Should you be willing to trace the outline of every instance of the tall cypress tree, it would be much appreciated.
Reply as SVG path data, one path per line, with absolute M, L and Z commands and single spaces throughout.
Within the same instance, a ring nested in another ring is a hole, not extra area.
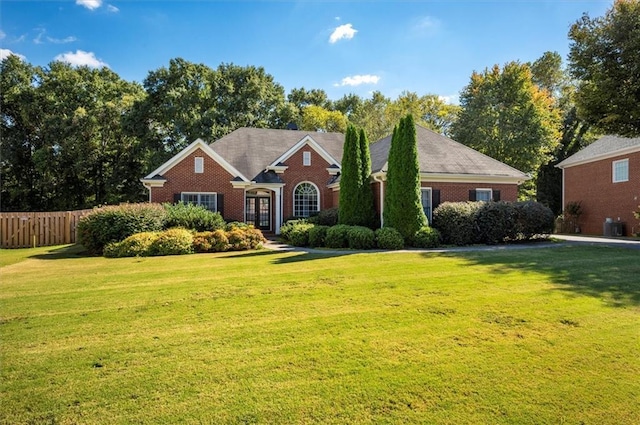
M 372 228 L 376 226 L 376 217 L 372 187 L 370 183 L 371 167 L 371 159 L 369 146 L 369 142 L 364 129 L 361 129 L 359 133 L 359 149 L 361 172 L 361 188 L 360 207 L 361 225 L 367 226 Z
M 343 147 L 343 155 L 341 169 L 339 203 L 339 224 L 356 225 L 360 224 L 358 217 L 360 194 L 362 183 L 361 159 L 359 151 L 359 144 L 357 131 L 353 125 L 349 125 L 345 135 L 345 141 Z
M 387 190 L 384 203 L 384 218 L 385 226 L 394 227 L 409 241 L 417 230 L 428 223 L 421 204 L 420 181 L 416 133 L 413 117 L 409 114 L 401 120 L 393 135 L 389 154 L 387 176 Z

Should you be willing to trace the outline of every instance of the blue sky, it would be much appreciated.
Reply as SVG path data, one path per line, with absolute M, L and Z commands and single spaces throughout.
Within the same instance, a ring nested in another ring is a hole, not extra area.
M 601 16 L 612 5 L 612 0 L 537 0 L 343 1 L 149 1 L 97 0 L 31 1 L 3 0 L 0 6 L 0 46 L 2 57 L 11 52 L 21 55 L 32 64 L 45 66 L 55 59 L 93 66 L 106 65 L 126 80 L 142 82 L 149 72 L 167 65 L 171 58 L 179 57 L 215 68 L 221 63 L 262 66 L 287 91 L 298 87 L 324 89 L 332 100 L 351 92 L 367 97 L 375 89 L 392 98 L 406 90 L 454 99 L 468 82 L 472 72 L 513 60 L 534 61 L 546 51 L 558 51 L 565 60 L 569 49 L 568 29 L 585 11 L 592 17 Z

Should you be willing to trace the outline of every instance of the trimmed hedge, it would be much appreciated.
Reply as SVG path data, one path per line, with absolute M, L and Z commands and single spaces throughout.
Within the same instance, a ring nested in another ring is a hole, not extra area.
M 327 233 L 329 226 L 323 225 L 316 225 L 310 228 L 308 233 L 309 245 L 311 247 L 321 247 L 325 246 L 325 241 Z
M 341 224 L 339 224 L 329 228 L 326 235 L 325 240 L 325 245 L 329 248 L 348 248 L 348 233 L 350 226 Z
M 213 212 L 200 205 L 180 202 L 176 204 L 164 204 L 166 214 L 164 224 L 164 229 L 179 227 L 193 230 L 199 232 L 212 231 L 220 229 L 224 229 L 226 224 L 221 214 L 217 212 Z
M 95 208 L 90 214 L 81 219 L 78 225 L 78 242 L 84 246 L 90 254 L 101 255 L 106 245 L 115 242 L 119 242 L 136 233 L 159 231 L 163 229 L 165 210 L 161 204 L 125 204 Z
M 151 244 L 148 249 L 148 253 L 153 256 L 176 255 L 180 255 L 193 253 L 193 235 L 191 231 L 183 228 L 173 228 L 160 233 L 156 239 Z
M 439 205 L 433 212 L 432 227 L 437 229 L 441 233 L 442 243 L 462 246 L 472 244 L 478 242 L 477 231 L 475 221 L 475 215 L 482 206 L 482 202 L 446 202 Z
M 361 226 L 350 226 L 347 232 L 347 237 L 348 247 L 352 249 L 357 249 L 362 250 L 373 249 L 375 246 L 375 235 L 374 231 L 367 227 Z
M 427 226 L 422 226 L 416 233 L 413 237 L 411 242 L 413 247 L 420 248 L 435 248 L 439 246 L 441 237 L 440 233 L 437 229 Z
M 381 249 L 386 249 L 393 250 L 402 249 L 404 246 L 404 239 L 400 233 L 394 228 L 390 227 L 384 227 L 376 230 L 375 233 L 377 246 Z
M 304 224 L 309 224 L 309 221 L 306 219 L 291 219 L 284 222 L 280 229 L 280 235 L 286 242 L 290 241 L 290 233 L 294 230 L 296 226 Z
M 315 216 L 311 218 L 314 224 L 325 226 L 333 226 L 338 224 L 338 208 L 329 208 L 331 209 L 322 210 Z
M 122 241 L 109 243 L 103 250 L 103 256 L 110 258 L 144 256 L 149 255 L 149 248 L 159 236 L 161 232 L 142 232 L 129 236 Z
M 517 239 L 518 235 L 517 228 L 517 212 L 513 203 L 500 201 L 498 202 L 483 202 L 475 215 L 475 221 L 478 234 L 478 241 L 486 244 L 493 245 Z
M 515 203 L 515 207 L 517 214 L 517 218 L 518 232 L 521 237 L 527 240 L 540 235 L 553 233 L 555 226 L 555 221 L 553 211 L 549 208 L 538 202 L 528 201 Z
M 214 231 L 200 232 L 194 234 L 193 246 L 195 252 L 201 253 L 218 252 L 223 252 L 228 250 L 229 246 L 229 241 L 225 231 L 220 229 Z

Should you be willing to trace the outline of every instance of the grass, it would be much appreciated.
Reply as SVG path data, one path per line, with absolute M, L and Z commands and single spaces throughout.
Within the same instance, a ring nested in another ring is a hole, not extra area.
M 309 254 L 265 251 L 148 258 L 111 259 L 83 257 L 76 247 L 20 250 L 20 254 L 1 251 L 0 286 L 0 424 L 197 423 L 244 424 L 256 423 L 337 424 L 350 423 L 627 424 L 640 418 L 640 265 L 637 251 L 599 247 L 558 247 L 523 250 L 435 254 L 415 253 Z

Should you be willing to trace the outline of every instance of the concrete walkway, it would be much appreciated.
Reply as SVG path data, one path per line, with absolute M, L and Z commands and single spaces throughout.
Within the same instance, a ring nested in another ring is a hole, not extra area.
M 554 234 L 549 241 L 543 241 L 527 243 L 521 243 L 498 245 L 478 245 L 458 247 L 447 247 L 431 249 L 407 249 L 390 251 L 388 250 L 368 250 L 360 252 L 430 252 L 436 253 L 441 252 L 493 251 L 531 249 L 557 247 L 575 244 L 580 245 L 589 245 L 615 247 L 640 250 L 640 238 L 612 238 L 593 236 L 571 235 L 562 235 Z M 343 250 L 301 247 L 296 247 L 282 243 L 276 238 L 272 238 L 263 246 L 267 249 L 278 251 L 285 251 L 315 253 L 342 255 L 343 254 L 352 254 L 358 252 L 354 250 Z

